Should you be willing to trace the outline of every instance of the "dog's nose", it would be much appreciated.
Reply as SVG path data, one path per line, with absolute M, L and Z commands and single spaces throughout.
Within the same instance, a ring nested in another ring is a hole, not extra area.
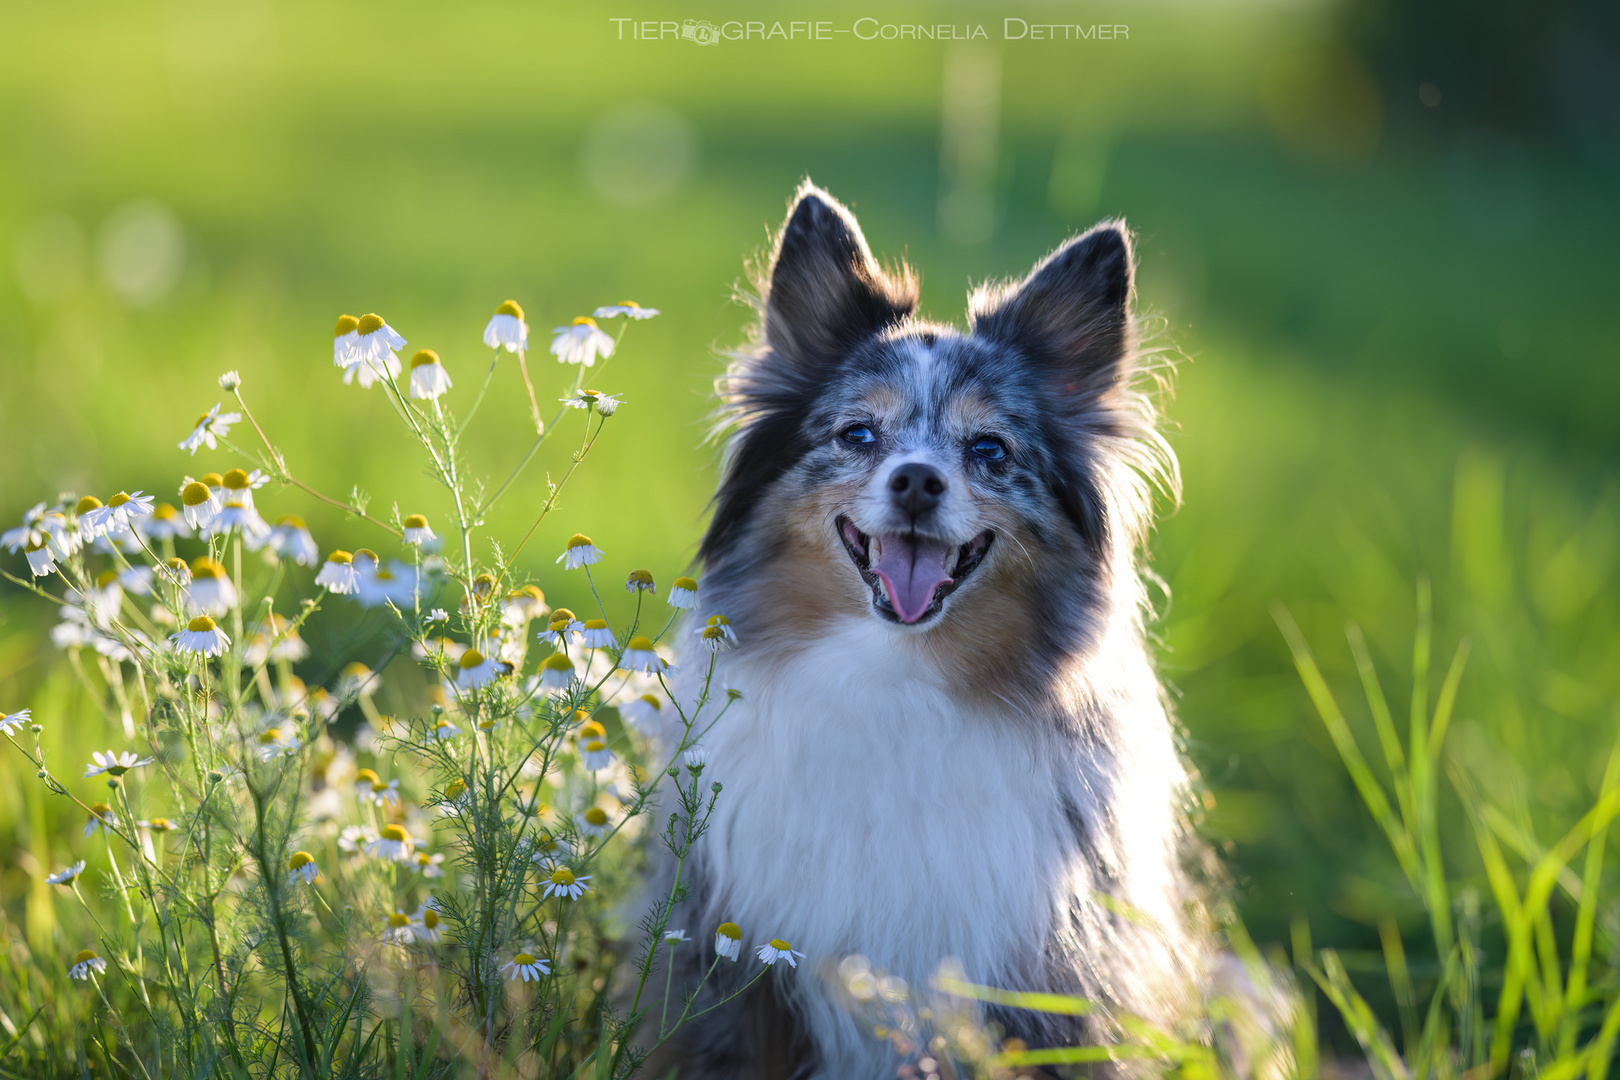
M 914 517 L 933 509 L 938 505 L 947 487 L 945 480 L 941 473 L 931 465 L 919 462 L 912 462 L 901 465 L 892 473 L 888 484 L 892 499 L 897 508 Z

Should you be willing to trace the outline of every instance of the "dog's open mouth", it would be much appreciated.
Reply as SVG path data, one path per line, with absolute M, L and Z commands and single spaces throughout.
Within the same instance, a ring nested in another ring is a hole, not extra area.
M 875 608 L 884 618 L 911 625 L 932 617 L 942 609 L 945 598 L 958 587 L 984 559 L 995 534 L 987 530 L 963 545 L 951 545 L 913 533 L 896 533 L 871 536 L 858 530 L 847 516 L 837 518 L 838 533 L 858 571 L 872 590 Z

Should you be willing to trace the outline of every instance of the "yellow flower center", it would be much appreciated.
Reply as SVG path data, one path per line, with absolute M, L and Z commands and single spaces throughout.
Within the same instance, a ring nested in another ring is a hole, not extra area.
M 572 320 L 572 325 L 577 326 L 589 326 L 596 329 L 598 325 L 593 318 L 582 316 Z
M 353 553 L 353 558 L 357 560 L 364 558 L 376 563 L 380 561 L 376 553 L 370 549 L 364 548 L 359 548 Z
M 524 319 L 524 312 L 520 305 L 515 301 L 510 299 L 503 302 L 496 310 L 495 314 L 512 316 L 520 320 Z
M 219 473 L 209 472 L 198 479 L 203 483 L 211 487 L 218 487 L 222 485 L 222 477 Z
M 712 640 L 723 639 L 725 635 L 723 628 L 716 626 L 710 626 L 705 628 L 701 635 L 704 640 Z
M 99 802 L 91 805 L 90 810 L 93 817 L 102 818 L 111 815 L 111 808 L 108 804 Z
M 381 581 L 390 581 L 394 580 L 395 576 L 388 568 L 380 568 L 375 575 L 375 579 Z
M 584 744 L 585 751 L 591 753 L 596 753 L 606 749 L 606 744 L 599 740 L 592 740 Z
M 723 615 L 716 615 L 709 617 L 707 625 L 713 627 L 719 626 L 721 627 L 730 625 L 729 619 Z
M 211 419 L 211 413 L 204 413 L 199 415 L 197 419 L 194 423 L 194 428 L 202 426 Z
M 357 785 L 362 784 L 375 784 L 379 779 L 378 774 L 373 770 L 369 768 L 362 768 L 357 771 L 355 781 Z
M 190 620 L 187 627 L 188 631 L 193 632 L 211 632 L 216 629 L 216 625 L 214 621 L 211 617 L 204 615 L 200 615 Z
M 273 744 L 279 741 L 279 733 L 274 730 L 269 730 L 262 733 L 259 737 L 260 743 L 266 745 Z
M 334 330 L 334 337 L 341 337 L 356 330 L 359 324 L 359 320 L 351 315 L 343 314 L 337 320 Z
M 175 826 L 166 818 L 159 817 L 151 819 L 148 825 L 150 829 L 158 831 L 169 831 Z
M 78 502 L 75 509 L 75 513 L 81 516 L 93 509 L 99 508 L 103 505 L 99 499 L 93 496 L 87 495 Z
M 116 571 L 112 570 L 105 570 L 97 576 L 96 581 L 97 588 L 104 589 L 113 582 L 117 580 L 118 575 Z
M 586 811 L 584 815 L 584 819 L 588 825 L 595 827 L 601 827 L 606 825 L 608 820 L 608 816 L 606 812 L 600 808 L 593 806 Z
M 605 728 L 598 722 L 586 719 L 580 730 L 579 737 L 585 739 L 605 737 Z M 583 716 L 582 711 L 575 711 L 576 718 Z
M 653 644 L 651 640 L 644 636 L 637 636 L 630 639 L 626 647 L 626 652 L 649 652 L 653 651 Z
M 248 474 L 243 469 L 231 469 L 222 476 L 222 487 L 237 491 L 247 489 L 250 483 Z
M 564 608 L 555 608 L 551 614 L 551 628 L 555 629 L 559 623 L 565 626 L 575 620 L 574 614 L 570 609 Z
M 410 920 L 408 914 L 401 912 L 394 912 L 388 916 L 388 923 L 389 927 L 394 928 L 403 927 L 409 924 Z
M 313 864 L 315 861 L 314 856 L 305 851 L 296 851 L 289 857 L 289 869 L 296 870 L 304 866 Z
M 371 789 L 374 794 L 379 794 L 388 790 L 390 785 L 378 779 L 371 784 Z
M 205 556 L 199 556 L 191 563 L 191 571 L 194 577 L 198 578 L 207 577 L 222 580 L 226 578 L 226 571 L 222 564 Z
M 639 309 L 640 305 L 636 302 L 632 300 L 624 300 L 619 305 L 620 307 L 634 309 Z
M 513 960 L 514 964 L 521 967 L 532 966 L 535 962 L 535 957 L 526 953 L 519 953 L 514 955 Z
M 441 729 L 446 729 L 453 728 L 449 721 L 441 717 L 436 724 L 436 728 Z
M 460 666 L 464 669 L 470 669 L 478 666 L 484 663 L 485 658 L 478 650 L 469 648 L 462 655 L 459 661 Z
M 692 578 L 683 576 L 676 578 L 671 587 L 679 589 L 685 589 L 691 591 L 696 591 L 697 587 L 697 582 Z
M 404 527 L 407 529 L 425 529 L 429 526 L 427 520 L 424 515 L 417 514 L 413 514 L 407 516 L 404 520 Z
M 343 668 L 341 673 L 344 677 L 352 679 L 363 679 L 367 677 L 371 674 L 370 670 L 363 662 L 353 661 L 348 664 Z
M 391 824 L 383 827 L 381 831 L 381 837 L 386 840 L 402 843 L 409 841 L 409 835 L 402 826 Z
M 583 625 L 585 630 L 600 630 L 607 629 L 608 625 L 606 621 L 601 619 L 587 620 Z
M 444 790 L 444 794 L 447 799 L 453 800 L 459 797 L 466 792 L 466 783 L 462 780 L 458 778 L 450 781 L 446 786 Z
M 574 885 L 576 881 L 576 877 L 570 869 L 566 867 L 559 867 L 550 874 L 550 880 L 553 885 L 562 887 L 566 887 Z
M 419 351 L 412 357 L 410 365 L 413 370 L 418 367 L 431 364 L 440 364 L 440 359 L 437 353 L 432 350 L 424 349 Z
M 547 669 L 557 671 L 573 671 L 573 662 L 564 653 L 554 653 L 541 665 Z
M 653 575 L 647 569 L 635 569 L 628 576 L 628 581 L 634 584 L 650 586 L 654 583 Z
M 375 313 L 369 313 L 358 319 L 356 327 L 360 335 L 364 336 L 375 332 L 385 325 L 383 318 Z
M 576 534 L 570 538 L 567 544 L 568 550 L 586 546 L 592 546 L 592 540 L 583 534 Z
M 422 918 L 422 922 L 425 928 L 431 930 L 436 928 L 439 920 L 436 910 L 428 908 L 423 911 Z
M 299 529 L 306 529 L 306 524 L 303 518 L 297 515 L 288 514 L 281 517 L 278 521 L 278 526 L 281 527 Z
M 115 507 L 123 505 L 131 501 L 130 496 L 126 493 L 121 491 L 109 499 L 107 503 L 108 507 Z
M 336 550 L 329 553 L 326 562 L 347 565 L 352 564 L 352 556 L 348 552 L 340 550 Z
M 165 521 L 172 520 L 178 515 L 178 511 L 170 504 L 166 503 L 158 503 L 154 508 L 153 515 L 155 519 Z
M 74 958 L 74 965 L 78 965 L 87 961 L 97 959 L 99 955 L 92 949 L 84 949 L 77 953 Z
M 732 922 L 726 922 L 717 927 L 717 935 L 719 935 L 735 941 L 740 940 L 741 936 L 740 926 Z
M 661 710 L 661 704 L 659 699 L 655 696 L 651 694 L 645 694 L 640 697 L 640 700 L 646 703 L 656 710 Z
M 791 947 L 789 943 L 781 939 L 772 938 L 770 942 L 771 947 L 782 952 L 787 952 L 791 951 Z

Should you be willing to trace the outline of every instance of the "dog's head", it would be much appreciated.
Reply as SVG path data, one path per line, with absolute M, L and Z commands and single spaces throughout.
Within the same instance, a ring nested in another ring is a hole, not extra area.
M 1136 369 L 1130 300 L 1133 266 L 1129 236 L 1120 223 L 1103 223 L 1052 252 L 1021 282 L 979 289 L 970 297 L 968 334 L 916 319 L 917 286 L 908 269 L 886 270 L 876 263 L 853 216 L 826 193 L 808 184 L 799 190 L 760 287 L 762 313 L 756 345 L 738 357 L 720 386 L 733 434 L 702 557 L 728 592 L 756 587 L 802 623 L 862 612 L 909 634 L 970 620 L 992 636 L 1008 611 L 1055 616 L 1096 596 L 1123 554 L 1128 563 L 1146 523 L 1153 480 L 1175 484 L 1173 457 L 1153 429 L 1152 407 L 1132 386 Z

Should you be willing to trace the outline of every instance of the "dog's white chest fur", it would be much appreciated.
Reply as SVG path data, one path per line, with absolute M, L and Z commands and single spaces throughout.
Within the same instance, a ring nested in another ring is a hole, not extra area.
M 1064 816 L 1064 789 L 1075 785 L 1037 752 L 1012 718 L 966 709 L 946 692 L 935 669 L 895 646 L 892 630 L 865 616 L 849 620 L 808 649 L 788 657 L 728 658 L 723 678 L 744 696 L 703 740 L 711 752 L 710 777 L 725 785 L 703 848 L 726 911 L 753 943 L 783 937 L 815 963 L 859 952 L 878 966 L 912 980 L 925 978 L 945 956 L 960 958 L 971 978 L 993 978 L 1037 951 L 1069 887 L 1077 844 Z

